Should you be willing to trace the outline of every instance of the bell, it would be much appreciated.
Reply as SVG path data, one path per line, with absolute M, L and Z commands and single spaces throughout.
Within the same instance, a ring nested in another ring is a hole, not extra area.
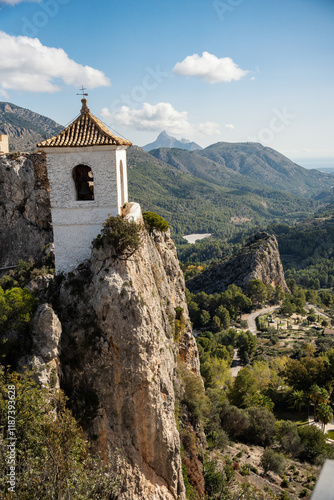
M 92 192 L 90 188 L 87 180 L 83 180 L 81 186 L 81 187 L 78 194 L 80 197 L 83 196 L 92 195 Z

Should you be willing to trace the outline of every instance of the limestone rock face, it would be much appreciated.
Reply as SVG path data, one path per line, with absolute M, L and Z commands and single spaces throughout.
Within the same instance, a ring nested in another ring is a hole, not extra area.
M 149 233 L 144 229 L 140 247 L 129 260 L 115 260 L 110 257 L 112 249 L 104 247 L 93 250 L 91 259 L 80 265 L 74 272 L 67 275 L 53 296 L 53 302 L 62 325 L 61 358 L 62 379 L 61 384 L 69 398 L 74 412 L 95 446 L 106 458 L 109 447 L 120 449 L 128 464 L 124 486 L 119 498 L 123 500 L 168 500 L 185 498 L 180 455 L 180 442 L 175 420 L 174 407 L 175 400 L 173 382 L 176 376 L 176 361 L 180 349 L 189 369 L 199 375 L 199 362 L 196 344 L 192 335 L 184 291 L 185 287 L 183 276 L 178 264 L 175 247 L 168 233 Z
M 60 338 L 62 330 L 60 321 L 50 305 L 46 304 L 40 304 L 38 307 L 33 320 L 33 346 L 34 352 L 38 352 L 43 359 L 47 362 L 55 358 L 59 354 L 58 350 Z
M 279 252 L 277 240 L 275 236 L 265 232 L 254 234 L 242 249 L 228 260 L 213 266 L 206 270 L 200 275 L 188 281 L 187 286 L 191 292 L 198 293 L 196 292 L 203 291 L 209 294 L 222 292 L 226 290 L 229 285 L 234 284 L 245 290 L 250 280 L 259 279 L 265 284 L 270 284 L 274 287 L 278 284 L 285 293 L 289 291 L 285 281 L 284 274 Z
M 20 259 L 27 260 L 31 258 L 36 261 L 42 257 L 42 248 L 52 241 L 51 216 L 46 167 L 43 155 L 38 153 L 21 156 L 5 155 L 0 155 L 0 267 L 16 265 Z
M 62 327 L 58 318 L 50 304 L 39 304 L 32 320 L 32 346 L 31 353 L 26 355 L 19 360 L 18 367 L 22 369 L 26 367 L 35 371 L 36 376 L 41 385 L 59 387 L 59 356 L 60 340 L 62 332 Z

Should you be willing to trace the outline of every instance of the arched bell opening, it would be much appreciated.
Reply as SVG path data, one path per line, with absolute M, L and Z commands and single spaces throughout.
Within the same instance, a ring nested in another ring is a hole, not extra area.
M 86 165 L 79 165 L 73 168 L 73 177 L 75 185 L 76 191 L 76 200 L 80 201 L 90 200 L 94 200 L 94 182 L 93 173 L 90 167 Z

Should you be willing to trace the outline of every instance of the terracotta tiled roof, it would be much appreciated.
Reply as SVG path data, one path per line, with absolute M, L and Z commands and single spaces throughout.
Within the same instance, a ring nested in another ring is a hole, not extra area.
M 123 145 L 132 146 L 131 142 L 125 139 L 120 138 L 112 134 L 102 122 L 92 115 L 87 105 L 87 100 L 82 98 L 82 107 L 80 116 L 71 123 L 67 128 L 57 135 L 38 144 L 37 147 L 78 147 L 104 145 Z

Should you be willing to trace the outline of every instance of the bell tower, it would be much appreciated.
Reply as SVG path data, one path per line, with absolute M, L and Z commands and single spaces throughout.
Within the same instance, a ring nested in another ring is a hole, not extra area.
M 90 257 L 91 243 L 100 231 L 103 223 L 109 215 L 115 216 L 121 213 L 121 208 L 128 200 L 126 150 L 132 143 L 116 136 L 111 133 L 102 122 L 92 115 L 87 105 L 87 100 L 83 97 L 80 115 L 64 130 L 56 136 L 39 143 L 38 147 L 46 153 L 47 168 L 50 187 L 51 210 L 55 249 L 56 274 L 73 270 L 79 263 Z

